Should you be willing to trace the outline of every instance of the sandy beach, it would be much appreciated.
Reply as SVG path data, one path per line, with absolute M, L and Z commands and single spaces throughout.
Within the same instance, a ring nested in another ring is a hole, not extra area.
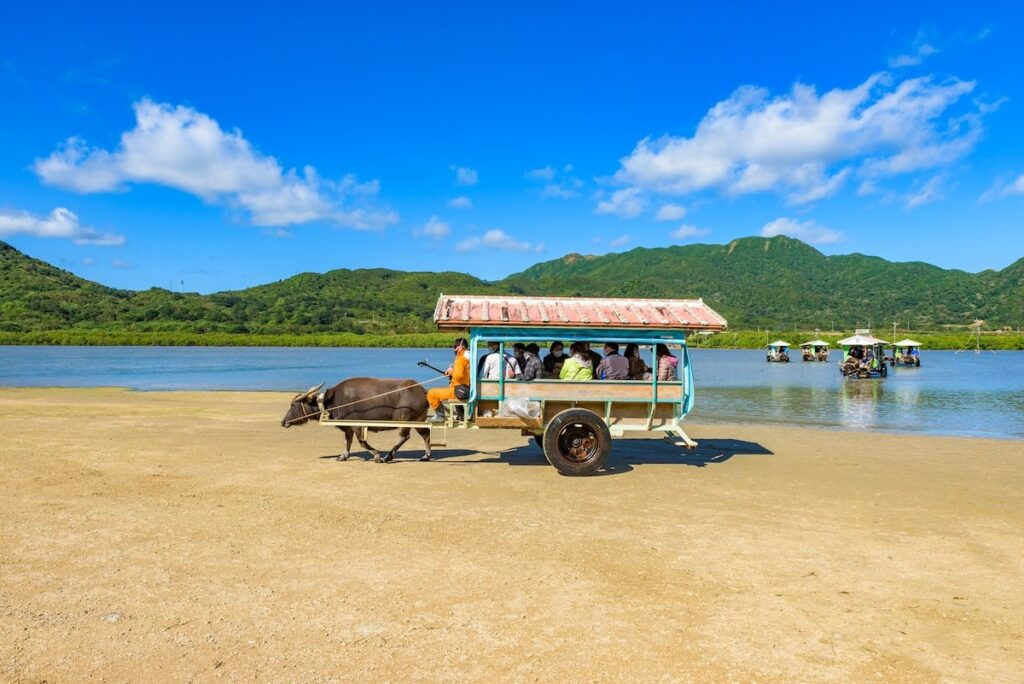
M 280 428 L 290 396 L 276 393 L 141 393 L 122 390 L 2 389 L 0 407 L 0 681 L 360 680 L 673 681 L 947 681 L 1020 682 L 1024 677 L 1024 443 L 740 425 L 691 425 L 701 449 L 688 453 L 657 439 L 616 440 L 609 472 L 592 478 L 559 477 L 532 443 L 514 431 L 453 432 L 433 463 L 422 463 L 415 436 L 392 464 L 332 460 L 342 447 L 341 433 L 317 426 Z M 377 447 L 390 447 L 393 433 L 370 438 Z

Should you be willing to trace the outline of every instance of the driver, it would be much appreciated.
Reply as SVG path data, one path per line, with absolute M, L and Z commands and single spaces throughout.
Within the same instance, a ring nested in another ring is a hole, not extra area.
M 462 394 L 468 388 L 470 381 L 469 359 L 467 354 L 468 344 L 465 338 L 459 338 L 454 341 L 453 350 L 455 358 L 451 366 L 445 371 L 445 375 L 451 378 L 449 388 L 435 388 L 428 391 L 427 396 L 428 404 L 434 412 L 427 420 L 432 423 L 441 423 L 445 421 L 445 410 L 442 402 L 447 400 L 456 399 L 458 394 Z

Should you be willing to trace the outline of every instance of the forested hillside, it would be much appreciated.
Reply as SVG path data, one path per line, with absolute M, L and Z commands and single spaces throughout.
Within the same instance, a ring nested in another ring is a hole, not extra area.
M 722 245 L 693 245 L 651 249 L 643 248 L 602 256 L 571 255 L 539 264 L 498 282 L 487 282 L 463 273 L 411 273 L 385 269 L 335 270 L 323 274 L 305 273 L 268 285 L 206 295 L 173 292 L 158 288 L 142 291 L 118 290 L 94 283 L 26 255 L 0 241 L 0 332 L 75 330 L 203 333 L 300 334 L 336 332 L 386 334 L 431 331 L 431 317 L 438 293 L 511 293 L 529 295 L 664 297 L 702 297 L 725 316 L 733 329 L 755 327 L 847 328 L 871 324 L 883 328 L 898 320 L 901 327 L 923 329 L 966 324 L 980 317 L 990 326 L 1024 326 L 1024 258 L 1003 270 L 972 274 L 917 262 L 895 263 L 861 254 L 826 256 L 801 241 L 785 237 L 763 238 L 750 237 Z

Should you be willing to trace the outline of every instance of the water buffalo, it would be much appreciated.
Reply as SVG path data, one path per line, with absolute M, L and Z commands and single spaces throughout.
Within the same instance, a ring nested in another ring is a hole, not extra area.
M 425 421 L 428 410 L 425 390 L 413 380 L 362 378 L 350 378 L 323 392 L 323 408 L 333 420 L 366 420 Z M 317 402 L 317 393 L 324 386 L 320 385 L 295 396 L 281 424 L 285 428 L 318 419 L 321 411 Z M 370 453 L 378 463 L 382 461 L 381 454 L 365 441 L 360 428 L 338 426 L 346 437 L 345 452 L 337 458 L 343 461 L 350 457 L 352 440 L 355 433 L 360 445 Z M 397 451 L 410 437 L 410 427 L 399 428 L 399 440 L 384 457 L 383 462 L 391 462 Z M 424 442 L 425 451 L 420 460 L 429 460 L 431 456 L 429 427 L 415 429 Z M 370 427 L 372 433 L 396 428 Z

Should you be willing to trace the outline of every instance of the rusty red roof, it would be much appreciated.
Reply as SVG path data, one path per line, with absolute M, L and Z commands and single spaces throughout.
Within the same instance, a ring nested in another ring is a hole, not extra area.
M 434 314 L 434 320 L 439 330 L 453 330 L 471 327 L 493 327 L 508 326 L 525 327 L 648 328 L 652 329 L 720 331 L 726 329 L 726 320 L 700 299 L 637 299 L 615 298 L 537 297 L 454 295 L 443 295 L 439 297 Z

